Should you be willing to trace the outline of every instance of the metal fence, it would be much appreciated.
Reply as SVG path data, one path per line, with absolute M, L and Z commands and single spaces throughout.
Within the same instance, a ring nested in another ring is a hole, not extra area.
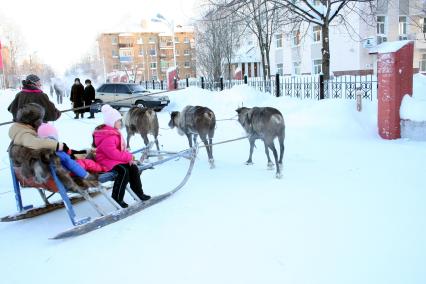
M 360 89 L 363 93 L 363 98 L 371 100 L 377 98 L 377 77 L 373 75 L 341 76 L 337 76 L 333 77 L 328 80 L 324 80 L 322 75 L 283 76 L 277 75 L 265 80 L 262 78 L 248 78 L 246 77 L 242 80 L 224 80 L 222 79 L 218 82 L 207 81 L 203 78 L 188 78 L 183 80 L 179 80 L 177 84 L 180 89 L 192 86 L 200 87 L 200 88 L 219 91 L 225 89 L 229 89 L 237 85 L 245 84 L 263 92 L 267 92 L 277 96 L 282 96 L 303 99 L 318 99 L 322 98 L 345 99 L 356 99 L 355 93 Z

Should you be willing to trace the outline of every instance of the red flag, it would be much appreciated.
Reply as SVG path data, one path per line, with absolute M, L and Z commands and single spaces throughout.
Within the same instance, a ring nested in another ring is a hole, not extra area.
M 2 51 L 1 40 L 0 42 L 0 71 L 2 74 L 3 70 L 3 62 L 2 55 Z

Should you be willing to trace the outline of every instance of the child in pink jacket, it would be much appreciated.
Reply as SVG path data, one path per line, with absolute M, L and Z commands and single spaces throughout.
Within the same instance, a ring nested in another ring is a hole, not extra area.
M 103 166 L 109 171 L 114 171 L 117 175 L 114 181 L 112 193 L 112 198 L 124 208 L 129 207 L 123 200 L 127 184 L 130 183 L 130 187 L 135 194 L 143 201 L 150 199 L 150 196 L 144 194 L 141 183 L 139 170 L 133 159 L 133 155 L 126 150 L 126 145 L 123 137 L 120 131 L 122 127 L 122 118 L 120 113 L 115 109 L 108 105 L 104 105 L 101 110 L 104 118 L 104 124 L 97 127 L 93 133 L 94 145 L 96 148 L 96 162 Z

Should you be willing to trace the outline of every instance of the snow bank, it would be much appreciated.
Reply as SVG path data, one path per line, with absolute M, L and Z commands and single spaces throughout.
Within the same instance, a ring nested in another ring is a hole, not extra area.
M 415 74 L 413 80 L 413 96 L 405 95 L 402 101 L 400 111 L 400 115 L 401 119 L 405 119 L 413 121 L 421 122 L 422 121 L 426 121 L 426 76 L 419 74 Z

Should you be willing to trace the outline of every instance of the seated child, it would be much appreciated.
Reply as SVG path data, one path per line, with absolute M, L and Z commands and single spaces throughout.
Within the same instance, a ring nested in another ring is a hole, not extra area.
M 86 179 L 90 177 L 89 173 L 80 165 L 75 161 L 71 157 L 68 153 L 71 153 L 72 150 L 66 148 L 67 152 L 62 150 L 55 151 L 58 157 L 59 157 L 62 165 L 65 168 L 73 174 L 80 178 Z M 48 123 L 44 123 L 38 128 L 37 133 L 40 138 L 46 138 L 51 139 L 58 142 L 58 132 L 56 128 L 52 125 Z
M 123 201 L 126 187 L 128 183 L 130 183 L 130 187 L 135 194 L 143 201 L 150 199 L 149 195 L 144 194 L 142 187 L 139 170 L 133 158 L 133 156 L 126 148 L 126 144 L 120 130 L 122 127 L 122 117 L 119 112 L 108 105 L 104 105 L 101 110 L 104 118 L 104 123 L 96 128 L 93 134 L 93 145 L 96 149 L 96 162 L 105 167 L 109 171 L 113 171 L 117 173 L 114 183 L 112 193 L 112 198 L 124 208 L 129 206 Z
M 78 177 L 85 178 L 85 177 L 80 175 L 87 175 L 87 172 L 94 173 L 106 172 L 108 170 L 106 168 L 100 165 L 93 160 L 89 159 L 81 158 L 77 159 L 76 156 L 81 155 L 85 156 L 88 151 L 84 150 L 79 151 L 71 149 L 67 149 L 67 151 L 56 151 L 57 155 L 61 158 L 61 164 L 67 169 L 72 172 Z M 58 132 L 56 128 L 51 124 L 47 123 L 43 123 L 38 129 L 37 133 L 40 138 L 49 138 L 58 141 Z M 84 172 L 80 171 L 84 169 Z

